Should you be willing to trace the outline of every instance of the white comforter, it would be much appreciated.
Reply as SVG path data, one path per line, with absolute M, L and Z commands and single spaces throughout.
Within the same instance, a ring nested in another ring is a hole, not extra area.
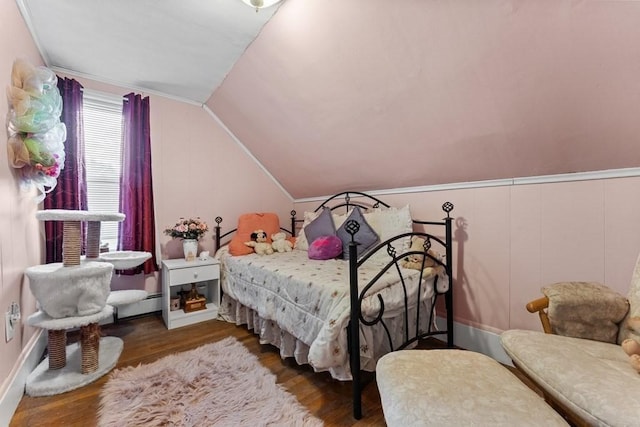
M 291 252 L 260 256 L 255 254 L 237 257 L 224 253 L 220 254 L 222 265 L 222 289 L 231 298 L 258 313 L 261 318 L 276 322 L 281 329 L 309 346 L 308 362 L 318 371 L 329 370 L 333 367 L 348 365 L 348 355 L 346 331 L 350 313 L 349 277 L 348 262 L 341 260 L 318 261 L 309 259 L 306 251 L 295 250 Z M 381 277 L 365 299 L 362 306 L 364 318 L 373 318 L 379 311 L 379 302 L 374 293 L 378 293 L 383 297 L 385 306 L 385 318 L 395 317 L 404 309 L 404 295 L 397 270 L 392 268 Z M 361 353 L 367 354 L 370 359 L 380 357 L 372 354 L 374 346 L 371 328 L 361 326 Z M 415 300 L 419 271 L 399 269 L 404 276 L 410 301 Z M 421 316 L 427 320 L 433 294 L 433 278 L 429 278 L 422 287 L 423 312 Z M 368 269 L 365 263 L 358 272 L 360 290 L 380 271 L 380 265 L 372 264 Z M 448 281 L 443 277 L 438 280 L 438 288 L 447 285 Z M 404 341 L 400 337 L 398 343 Z

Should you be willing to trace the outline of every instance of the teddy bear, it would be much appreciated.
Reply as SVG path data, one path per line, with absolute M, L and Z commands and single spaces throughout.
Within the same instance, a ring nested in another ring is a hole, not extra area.
M 279 253 L 288 252 L 292 251 L 293 244 L 288 240 L 286 240 L 286 234 L 283 232 L 279 232 L 271 235 L 272 242 L 272 247 L 274 251 Z
M 256 254 L 261 255 L 269 255 L 274 253 L 273 247 L 268 241 L 266 232 L 262 230 L 255 230 L 251 235 L 251 241 L 245 243 L 245 245 L 253 248 Z
M 621 344 L 622 348 L 629 357 L 629 361 L 631 365 L 634 369 L 640 373 L 640 341 L 632 338 L 626 338 Z M 626 323 L 627 328 L 634 332 L 633 336 L 638 336 L 640 333 L 640 316 L 635 316 L 629 318 Z
M 414 269 L 418 270 L 423 269 L 426 274 L 440 274 L 444 271 L 444 267 L 436 262 L 430 257 L 426 257 L 422 254 L 412 254 L 402 258 L 401 265 L 403 268 Z M 410 248 L 408 252 L 416 251 L 425 252 L 425 239 L 419 236 L 412 236 Z M 429 249 L 428 254 L 437 259 L 441 258 L 439 254 Z M 424 264 L 422 263 L 424 258 Z

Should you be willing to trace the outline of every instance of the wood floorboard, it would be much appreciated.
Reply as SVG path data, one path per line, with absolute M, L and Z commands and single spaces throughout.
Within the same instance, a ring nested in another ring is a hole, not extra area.
M 276 377 L 278 382 L 315 416 L 323 420 L 326 426 L 385 426 L 378 392 L 374 381 L 366 385 L 363 397 L 363 410 L 365 417 L 361 420 L 356 420 L 352 417 L 351 394 L 351 382 L 342 382 L 332 379 L 328 373 L 316 373 L 308 366 L 299 366 L 292 359 L 282 360 L 276 347 L 260 344 L 256 335 L 245 328 L 221 321 L 214 320 L 167 331 L 159 313 L 135 318 L 121 319 L 119 323 L 103 326 L 102 333 L 106 336 L 114 336 L 123 339 L 124 348 L 115 369 L 149 363 L 170 354 L 190 350 L 204 344 L 219 341 L 229 336 L 234 336 L 251 352 L 258 357 L 262 365 L 268 368 Z M 109 377 L 105 375 L 91 384 L 76 390 L 54 396 L 36 397 L 24 396 L 21 400 L 9 427 L 72 426 L 95 426 L 101 390 Z M 77 333 L 70 332 L 68 336 L 68 343 L 77 342 Z
M 298 366 L 293 359 L 282 360 L 276 347 L 260 344 L 256 335 L 244 327 L 221 321 L 213 320 L 167 331 L 160 315 L 156 314 L 122 320 L 117 324 L 106 325 L 102 329 L 103 335 L 122 338 L 125 346 L 115 368 L 151 363 L 167 355 L 193 349 L 201 345 L 222 340 L 229 336 L 234 336 L 252 353 L 256 355 L 262 364 L 276 376 L 277 382 L 297 398 L 299 402 L 315 416 L 323 420 L 326 426 L 386 426 L 374 374 L 365 373 L 366 383 L 362 397 L 363 419 L 355 420 L 352 415 L 351 383 L 334 380 L 328 373 L 316 373 L 308 366 Z M 76 390 L 50 397 L 23 397 L 9 427 L 72 426 L 92 427 L 96 425 L 100 391 L 109 378 L 105 375 L 91 384 Z M 444 348 L 445 344 L 433 339 L 421 343 L 420 348 Z M 78 338 L 76 333 L 68 333 L 68 343 L 76 342 Z

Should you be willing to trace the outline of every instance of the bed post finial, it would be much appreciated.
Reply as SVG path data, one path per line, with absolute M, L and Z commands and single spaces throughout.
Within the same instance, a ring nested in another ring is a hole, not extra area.
M 445 202 L 442 206 L 442 210 L 447 213 L 447 218 L 450 218 L 450 212 L 454 209 L 454 205 L 450 202 Z
M 351 240 L 353 243 L 355 234 L 359 231 L 360 227 L 360 225 L 357 221 L 353 220 L 348 220 L 345 226 L 345 229 L 350 236 L 351 234 Z
M 215 233 L 215 244 L 214 253 L 219 249 L 220 245 L 220 237 L 221 239 L 220 232 L 220 225 L 222 221 L 222 218 L 218 215 L 215 219 L 216 226 L 214 227 Z

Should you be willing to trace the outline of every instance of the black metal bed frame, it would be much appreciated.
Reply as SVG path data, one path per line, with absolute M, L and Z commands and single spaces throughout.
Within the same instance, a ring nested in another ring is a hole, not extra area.
M 353 415 L 356 419 L 362 419 L 362 407 L 361 396 L 364 385 L 362 381 L 360 366 L 360 324 L 368 326 L 380 324 L 385 332 L 391 351 L 401 350 L 427 337 L 446 335 L 447 347 L 453 347 L 453 291 L 452 268 L 452 218 L 450 214 L 454 207 L 452 203 L 446 202 L 441 206 L 447 217 L 440 221 L 428 221 L 412 220 L 415 225 L 444 227 L 444 239 L 430 233 L 417 231 L 398 235 L 381 242 L 358 259 L 356 238 L 360 225 L 354 220 L 346 221 L 345 228 L 352 238 L 349 247 L 349 273 L 351 312 L 347 331 L 351 373 L 352 377 Z M 437 285 L 438 276 L 435 277 L 434 289 L 433 308 L 428 314 L 429 318 L 427 332 L 419 329 L 421 315 L 418 302 L 415 316 L 417 325 L 415 331 L 409 331 L 409 308 L 411 303 L 408 299 L 406 282 L 400 271 L 400 262 L 409 255 L 425 255 L 422 259 L 417 296 L 421 296 L 422 279 L 428 258 L 436 264 L 444 268 L 448 279 L 448 290 L 443 293 L 438 292 Z M 380 307 L 378 315 L 372 319 L 365 319 L 362 314 L 361 305 L 367 292 L 385 272 L 392 268 L 397 270 L 404 292 L 404 341 L 394 348 L 392 338 L 383 318 L 385 308 L 383 296 L 377 294 Z M 348 212 L 355 207 L 365 209 L 390 206 L 377 198 L 362 192 L 346 191 L 330 197 L 316 208 L 316 212 L 326 207 L 332 210 L 343 208 Z M 391 259 L 369 283 L 360 292 L 358 288 L 358 270 L 374 253 L 384 249 Z M 408 252 L 398 253 L 393 243 L 400 239 L 414 236 L 422 237 L 425 241 L 422 251 L 412 250 Z M 436 303 L 443 294 L 446 313 L 446 330 L 432 330 Z M 220 235 L 222 217 L 215 217 L 215 251 L 220 247 L 222 239 L 234 233 L 237 228 Z M 438 259 L 428 252 L 434 241 L 445 249 L 445 260 Z M 279 227 L 283 231 L 295 236 L 297 225 L 304 221 L 296 218 L 296 210 L 291 210 L 291 230 Z M 366 199 L 353 201 L 353 197 Z

